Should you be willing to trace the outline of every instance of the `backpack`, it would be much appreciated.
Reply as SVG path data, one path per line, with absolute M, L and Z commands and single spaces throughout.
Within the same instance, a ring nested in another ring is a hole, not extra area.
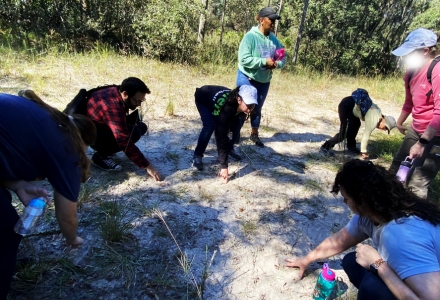
M 429 67 L 427 71 L 427 79 L 430 84 L 431 84 L 431 88 L 426 95 L 428 97 L 430 97 L 432 93 L 432 72 L 437 63 L 440 61 L 440 56 L 438 56 L 434 58 Z M 408 72 L 408 73 L 406 81 L 406 87 L 409 88 L 409 84 L 411 79 L 414 74 L 414 70 L 412 70 Z
M 92 90 L 81 89 L 78 93 L 73 99 L 66 107 L 62 112 L 68 115 L 76 114 L 87 115 L 87 101 L 92 93 L 105 88 L 114 87 L 120 87 L 117 85 L 106 85 L 104 86 L 100 86 L 96 88 L 90 89 Z

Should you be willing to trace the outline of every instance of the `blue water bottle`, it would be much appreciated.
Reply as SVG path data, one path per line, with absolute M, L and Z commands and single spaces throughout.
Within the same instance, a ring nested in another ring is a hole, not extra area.
M 14 230 L 16 233 L 24 236 L 33 233 L 35 224 L 39 218 L 43 213 L 46 207 L 46 203 L 43 197 L 32 199 L 29 204 L 25 209 L 22 215 L 16 224 Z
M 313 292 L 313 299 L 318 300 L 324 300 L 328 299 L 331 294 L 333 289 L 336 284 L 336 275 L 334 271 L 329 268 L 327 263 L 324 263 L 323 268 L 317 280 L 315 288 Z

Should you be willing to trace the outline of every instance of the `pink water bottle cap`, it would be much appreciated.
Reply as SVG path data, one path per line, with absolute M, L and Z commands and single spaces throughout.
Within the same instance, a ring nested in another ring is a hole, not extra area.
M 330 269 L 327 263 L 324 263 L 322 273 L 323 278 L 328 281 L 334 281 L 336 277 L 336 275 L 334 271 Z

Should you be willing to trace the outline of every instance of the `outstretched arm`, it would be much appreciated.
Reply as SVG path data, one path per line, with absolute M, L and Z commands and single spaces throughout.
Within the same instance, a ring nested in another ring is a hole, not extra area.
M 345 227 L 343 229 L 327 238 L 322 242 L 312 251 L 305 256 L 297 259 L 294 258 L 285 260 L 287 261 L 286 266 L 289 267 L 295 267 L 300 269 L 299 276 L 301 279 L 304 273 L 310 264 L 315 261 L 321 259 L 327 258 L 334 255 L 338 254 L 354 246 L 362 241 L 363 239 L 356 238 L 349 234 L 349 233 Z
M 60 227 L 60 229 L 66 239 L 66 243 L 73 247 L 77 247 L 83 243 L 83 239 L 77 236 L 78 223 L 77 212 L 77 203 L 66 198 L 54 189 L 55 214 Z

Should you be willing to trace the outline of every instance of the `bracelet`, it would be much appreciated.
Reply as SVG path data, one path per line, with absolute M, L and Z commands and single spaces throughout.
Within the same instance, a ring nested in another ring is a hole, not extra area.
M 383 264 L 388 262 L 385 261 L 381 258 L 377 260 L 372 264 L 371 264 L 369 269 L 373 274 L 378 275 L 378 268 Z
M 372 264 L 377 268 L 381 267 L 379 266 L 382 265 L 384 263 L 386 263 L 386 261 L 385 261 L 381 258 L 377 260 Z

